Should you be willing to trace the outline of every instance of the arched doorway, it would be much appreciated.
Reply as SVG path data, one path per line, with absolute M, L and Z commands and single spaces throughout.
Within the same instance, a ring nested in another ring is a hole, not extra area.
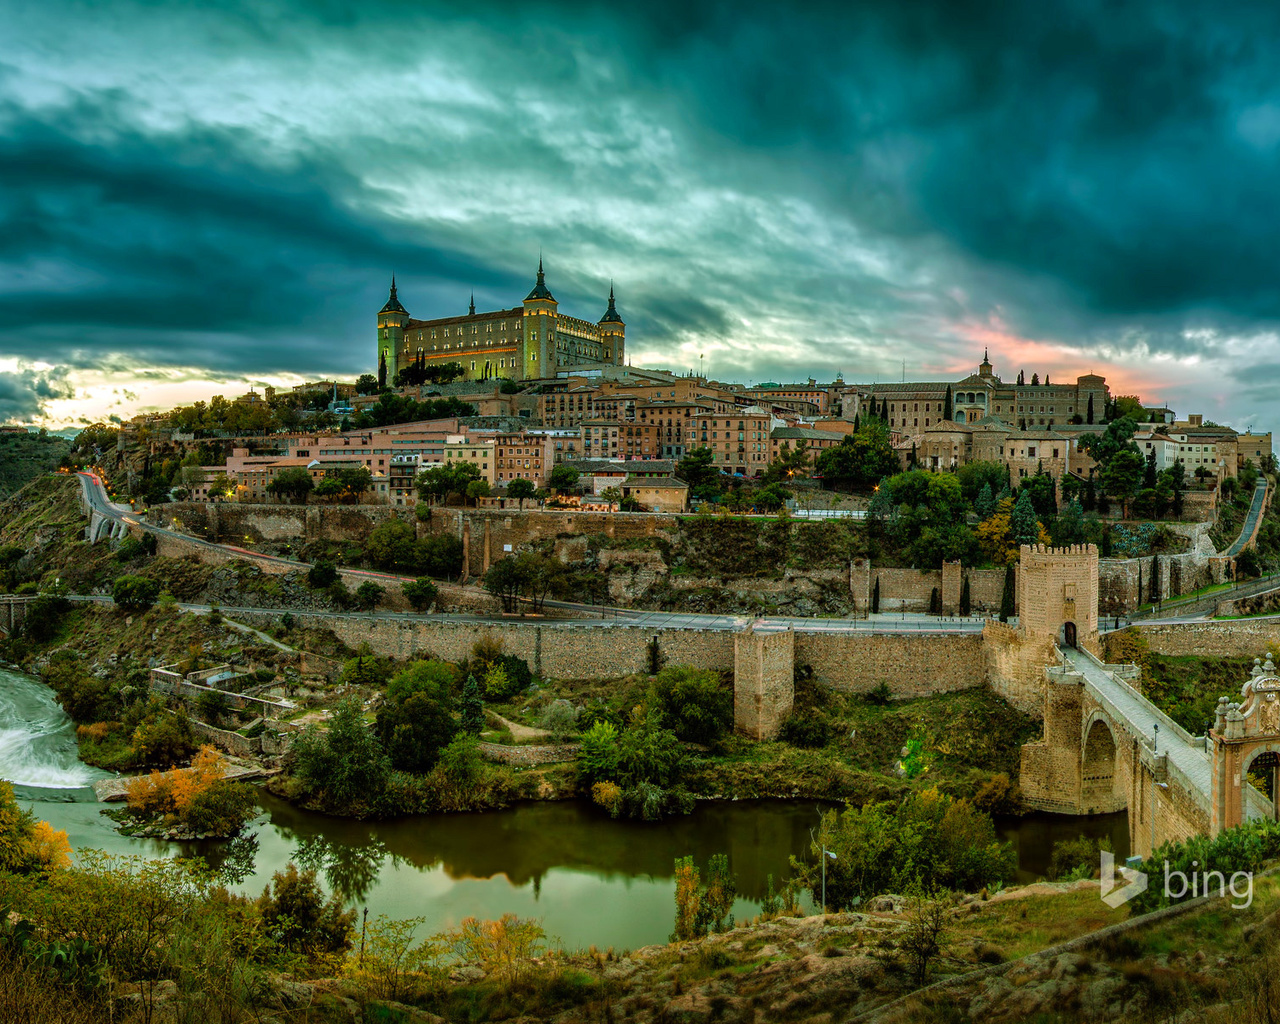
M 1073 649 L 1077 647 L 1077 632 L 1076 625 L 1072 622 L 1064 622 L 1063 629 L 1063 638 L 1065 646 Z
M 1117 809 L 1114 805 L 1114 791 L 1116 756 L 1116 747 L 1111 730 L 1103 720 L 1095 720 L 1089 728 L 1083 750 L 1081 801 L 1082 813 L 1108 812 Z
M 1262 750 L 1247 761 L 1244 771 L 1244 780 L 1261 796 L 1265 798 L 1266 804 L 1256 799 L 1250 800 L 1247 795 L 1243 801 L 1243 819 L 1261 818 L 1271 820 L 1280 820 L 1276 805 L 1277 790 L 1280 786 L 1280 755 L 1270 750 Z

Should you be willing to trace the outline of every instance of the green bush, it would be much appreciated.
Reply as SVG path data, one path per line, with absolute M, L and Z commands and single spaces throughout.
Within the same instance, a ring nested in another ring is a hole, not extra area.
M 363 611 L 372 611 L 380 602 L 385 593 L 385 588 L 378 584 L 371 581 L 364 581 L 357 588 L 354 595 L 355 605 Z
M 188 761 L 198 748 L 188 720 L 185 715 L 173 715 L 160 710 L 154 710 L 149 717 L 143 720 L 136 728 L 131 739 L 137 766 L 154 766 L 167 768 Z
M 1166 866 L 1169 873 L 1180 872 L 1189 879 L 1193 873 L 1201 877 L 1205 871 L 1220 872 L 1228 886 L 1236 872 L 1256 873 L 1269 861 L 1280 857 L 1280 822 L 1254 820 L 1226 830 L 1213 837 L 1198 835 L 1176 843 L 1164 842 L 1143 864 L 1140 870 L 1148 874 L 1148 888 L 1128 903 L 1131 914 L 1140 914 L 1193 897 L 1190 890 L 1178 897 L 1166 896 L 1164 881 Z M 1217 892 L 1217 876 L 1213 880 L 1213 892 Z
M 315 589 L 326 589 L 338 582 L 339 574 L 334 564 L 326 560 L 317 560 L 310 568 L 307 575 L 308 584 Z
M 405 582 L 402 586 L 402 592 L 416 612 L 425 612 L 438 598 L 438 587 L 428 579 L 419 579 L 413 581 Z
M 157 581 L 140 576 L 122 575 L 115 580 L 112 589 L 113 602 L 125 611 L 134 613 L 147 611 L 156 601 L 161 588 Z
M 651 696 L 660 713 L 663 727 L 671 730 L 682 741 L 712 744 L 731 730 L 733 725 L 733 695 L 731 689 L 724 686 L 718 673 L 684 666 L 673 666 L 664 669 L 657 675 L 651 687 Z
M 127 562 L 144 555 L 144 550 L 142 542 L 136 538 L 129 536 L 122 540 L 115 550 L 113 557 L 119 562 Z
M 846 807 L 842 812 L 830 811 L 823 816 L 819 837 L 812 845 L 813 863 L 793 865 L 818 901 L 821 847 L 837 854 L 837 859 L 827 863 L 826 888 L 828 906 L 842 910 L 867 897 L 886 892 L 902 892 L 914 884 L 972 891 L 1013 878 L 1017 860 L 1010 845 L 998 842 L 991 817 L 964 800 L 955 800 L 934 788 L 911 793 L 897 806 L 882 803 Z
M 830 740 L 832 731 L 831 727 L 826 721 L 811 714 L 807 715 L 791 714 L 784 720 L 778 734 L 778 739 L 797 747 L 814 749 L 824 747 Z
M 289 863 L 284 872 L 277 872 L 257 902 L 257 907 L 268 930 L 287 951 L 299 953 L 342 953 L 352 947 L 356 910 L 344 910 L 344 900 L 337 892 L 326 901 L 313 868 L 300 872 L 295 864 Z
M 354 698 L 339 702 L 326 732 L 312 726 L 298 738 L 292 749 L 295 772 L 312 790 L 322 794 L 327 806 L 348 809 L 356 806 L 375 807 L 386 787 L 391 767 L 389 758 L 365 722 L 362 704 Z
M 611 722 L 601 721 L 591 726 L 581 737 L 576 762 L 578 777 L 583 786 L 588 788 L 598 782 L 612 781 L 616 776 L 618 767 L 618 730 Z
M 1112 851 L 1112 846 L 1109 840 L 1095 838 L 1091 839 L 1081 835 L 1074 839 L 1059 841 L 1054 843 L 1046 877 L 1052 881 L 1092 878 L 1099 869 L 1100 863 L 1100 850 Z
M 53 639 L 58 633 L 71 606 L 69 601 L 59 595 L 41 595 L 27 605 L 20 634 L 35 643 L 45 643 Z

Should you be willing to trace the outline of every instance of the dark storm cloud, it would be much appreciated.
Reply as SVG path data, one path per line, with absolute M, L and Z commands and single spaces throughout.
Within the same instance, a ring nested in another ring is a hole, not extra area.
M 65 381 L 65 370 L 43 372 L 26 369 L 11 372 L 0 372 L 0 423 L 24 423 L 32 421 L 40 412 L 46 402 L 51 399 L 71 397 L 73 390 Z
M 0 292 L 0 354 L 209 368 L 225 374 L 367 370 L 373 316 L 393 268 L 414 316 L 459 310 L 469 290 L 487 307 L 518 302 L 538 246 L 546 246 L 551 284 L 566 311 L 593 318 L 613 275 L 634 350 L 662 351 L 676 367 L 705 344 L 743 376 L 882 375 L 900 359 L 935 366 L 971 355 L 962 325 L 971 322 L 1138 366 L 1153 355 L 1222 359 L 1231 374 L 1249 363 L 1248 347 L 1231 340 L 1266 333 L 1280 318 L 1280 200 L 1273 185 L 1280 171 L 1280 9 L 1265 5 L 1186 3 L 865 2 L 791 7 L 663 2 L 612 6 L 533 2 L 469 5 L 375 2 L 360 5 L 279 0 L 184 8 L 118 2 L 25 14 L 23 45 L 0 43 Z M 92 62 L 71 58 L 101 40 Z

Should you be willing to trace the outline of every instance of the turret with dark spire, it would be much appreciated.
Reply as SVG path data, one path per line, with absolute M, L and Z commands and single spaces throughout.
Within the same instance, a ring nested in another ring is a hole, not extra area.
M 625 325 L 616 309 L 613 285 L 611 281 L 608 308 L 599 322 L 601 336 L 603 360 L 617 365 L 624 365 L 625 349 Z
M 542 259 L 540 255 L 539 260 L 536 283 L 533 289 L 527 297 L 525 301 L 534 300 L 545 300 L 555 302 L 554 297 L 546 286 Z
M 378 359 L 377 363 L 380 382 L 393 380 L 403 365 L 402 361 L 406 355 L 404 351 L 404 331 L 410 320 L 409 315 L 398 299 L 395 278 L 393 274 L 390 289 L 389 298 L 378 314 L 377 320 L 378 334 L 377 345 Z
M 385 313 L 393 312 L 398 313 L 405 313 L 407 312 L 398 300 L 396 283 L 394 274 L 393 274 L 390 287 L 389 297 L 386 303 L 382 308 L 380 312 Z
M 612 284 L 611 284 L 609 296 L 608 307 L 605 313 L 598 322 L 602 324 L 607 323 L 623 323 L 616 309 L 614 291 Z
M 473 316 L 475 315 L 475 311 L 474 292 L 472 292 L 470 299 L 469 311 L 469 315 Z

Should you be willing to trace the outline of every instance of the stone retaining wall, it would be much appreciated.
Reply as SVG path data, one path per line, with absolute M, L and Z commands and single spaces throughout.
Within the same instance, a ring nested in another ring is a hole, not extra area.
M 506 745 L 480 741 L 477 746 L 482 756 L 488 761 L 520 767 L 529 767 L 572 760 L 577 756 L 578 744 L 547 745 Z

